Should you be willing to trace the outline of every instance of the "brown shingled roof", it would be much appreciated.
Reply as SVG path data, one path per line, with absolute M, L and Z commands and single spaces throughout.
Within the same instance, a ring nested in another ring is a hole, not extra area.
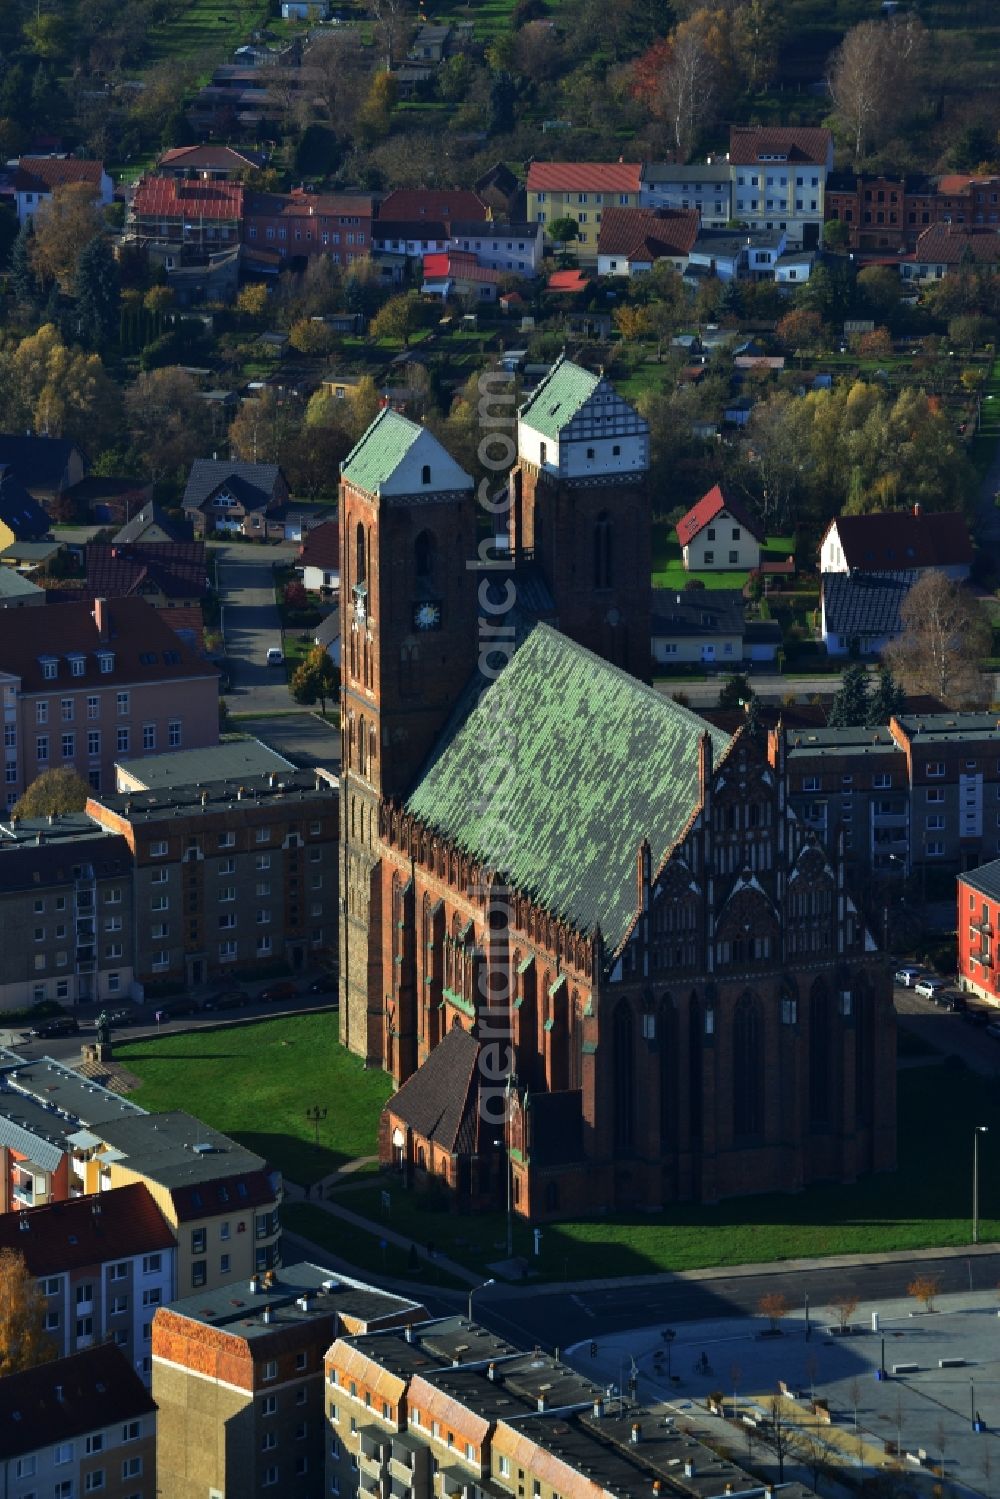
M 431 1052 L 426 1061 L 403 1084 L 385 1107 L 388 1115 L 401 1119 L 418 1135 L 451 1151 L 460 1148 L 460 1140 L 467 1149 L 475 1147 L 468 1135 L 467 1117 L 473 1112 L 478 1089 L 479 1042 L 459 1026 L 453 1026 Z
M 15 191 L 50 193 L 57 187 L 83 182 L 92 184 L 97 194 L 100 190 L 103 163 L 99 161 L 83 161 L 76 158 L 21 156 L 14 180 Z
M 614 255 L 633 260 L 653 261 L 665 256 L 685 256 L 690 253 L 699 232 L 700 216 L 697 210 L 657 210 L 622 207 L 604 208 L 598 242 L 598 255 Z
M 828 528 L 823 539 L 835 525 L 841 543 L 847 567 L 852 570 L 871 571 L 959 566 L 969 566 L 972 560 L 972 545 L 964 516 L 956 512 L 924 512 L 918 507 L 916 512 L 910 510 L 838 517 Z
M 135 1183 L 92 1195 L 39 1205 L 17 1213 L 0 1213 L 0 1249 L 10 1249 L 23 1253 L 29 1272 L 38 1278 L 175 1247 L 175 1239 L 144 1183 Z
M 808 163 L 823 165 L 827 162 L 832 138 L 830 130 L 817 127 L 785 126 L 746 126 L 731 126 L 729 159 L 732 165 L 755 165 L 764 157 L 782 157 L 790 163 Z
M 986 265 L 1000 265 L 1000 234 L 995 229 L 949 223 L 931 225 L 919 235 L 914 254 L 915 261 L 919 263 L 935 262 L 946 265 L 959 265 L 965 258 Z
M 75 1354 L 0 1379 L 0 1460 L 6 1460 L 149 1414 L 157 1410 L 151 1395 L 120 1350 L 111 1343 L 98 1344 Z

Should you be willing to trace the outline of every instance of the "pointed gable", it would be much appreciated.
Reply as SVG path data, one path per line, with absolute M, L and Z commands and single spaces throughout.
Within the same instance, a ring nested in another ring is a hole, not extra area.
M 341 476 L 347 483 L 364 492 L 388 498 L 431 493 L 465 491 L 473 488 L 473 480 L 453 459 L 438 440 L 422 426 L 386 406 L 379 414 L 341 465 Z

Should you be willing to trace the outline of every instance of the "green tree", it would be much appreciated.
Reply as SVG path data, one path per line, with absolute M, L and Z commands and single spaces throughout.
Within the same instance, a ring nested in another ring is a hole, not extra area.
M 336 345 L 336 336 L 331 329 L 322 319 L 309 317 L 299 319 L 293 323 L 289 332 L 289 340 L 292 347 L 298 352 L 308 356 L 321 357 L 330 354 Z
M 26 305 L 38 306 L 40 301 L 40 285 L 35 271 L 33 253 L 34 223 L 33 218 L 28 218 L 18 233 L 11 251 L 10 264 L 10 286 L 17 301 Z
M 322 713 L 326 714 L 327 699 L 335 698 L 339 690 L 339 671 L 325 647 L 316 644 L 293 674 L 290 686 L 292 695 L 299 704 L 310 705 L 319 700 Z
M 0 1376 L 20 1372 L 52 1360 L 56 1354 L 55 1345 L 45 1331 L 46 1304 L 38 1280 L 29 1272 L 24 1255 L 12 1249 L 0 1250 Z
M 505 68 L 494 73 L 490 81 L 488 125 L 487 130 L 490 135 L 510 134 L 514 128 L 517 93 L 514 75 Z
M 887 725 L 891 717 L 899 714 L 903 709 L 905 698 L 903 690 L 896 681 L 890 668 L 883 663 L 879 669 L 876 683 L 871 695 L 868 713 L 867 724 L 873 727 Z
M 867 670 L 863 665 L 853 664 L 846 669 L 841 678 L 841 685 L 834 697 L 828 715 L 828 726 L 833 727 L 852 727 L 866 725 L 870 720 L 869 679 Z
M 566 244 L 577 240 L 579 236 L 579 227 L 576 219 L 570 216 L 564 216 L 552 221 L 548 228 L 548 236 L 557 247 L 563 248 Z
M 738 674 L 727 678 L 719 692 L 718 705 L 720 709 L 734 709 L 746 705 L 753 696 L 753 689 L 746 676 Z
M 117 264 L 109 244 L 103 236 L 95 236 L 84 248 L 79 257 L 75 278 L 77 323 L 82 340 L 92 347 L 102 350 L 112 343 L 118 333 L 120 310 L 120 278 Z
M 823 229 L 823 241 L 824 247 L 834 252 L 843 251 L 848 248 L 850 241 L 850 229 L 842 220 L 833 219 L 825 222 Z
M 65 813 L 82 811 L 90 795 L 90 789 L 87 784 L 74 770 L 58 768 L 43 773 L 28 786 L 13 808 L 13 815 L 22 818 L 38 818 Z
M 423 313 L 419 298 L 415 291 L 391 297 L 377 313 L 370 326 L 370 334 L 376 338 L 401 339 L 404 345 L 408 347 L 411 335 L 422 325 Z

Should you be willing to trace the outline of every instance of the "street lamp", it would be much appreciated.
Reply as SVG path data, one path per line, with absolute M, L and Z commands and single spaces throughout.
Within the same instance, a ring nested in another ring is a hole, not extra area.
M 321 1122 L 325 1121 L 328 1111 L 326 1107 L 316 1105 L 306 1107 L 305 1116 L 308 1122 L 312 1123 L 314 1130 L 314 1139 L 317 1146 L 319 1141 L 319 1126 Z
M 471 1323 L 472 1319 L 472 1303 L 474 1294 L 495 1284 L 495 1279 L 491 1278 L 477 1286 L 471 1288 L 468 1294 L 468 1316 L 467 1320 Z
M 973 1201 L 972 1240 L 973 1244 L 978 1243 L 979 1221 L 979 1136 L 988 1132 L 988 1126 L 976 1126 L 974 1130 L 973 1143 Z

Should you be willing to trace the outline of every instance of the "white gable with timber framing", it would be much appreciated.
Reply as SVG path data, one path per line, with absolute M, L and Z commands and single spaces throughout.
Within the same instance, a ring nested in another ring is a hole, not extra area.
M 593 373 L 561 357 L 519 411 L 518 434 L 518 458 L 562 479 L 583 479 L 646 472 L 649 462 L 649 431 L 647 423 L 602 374 Z

